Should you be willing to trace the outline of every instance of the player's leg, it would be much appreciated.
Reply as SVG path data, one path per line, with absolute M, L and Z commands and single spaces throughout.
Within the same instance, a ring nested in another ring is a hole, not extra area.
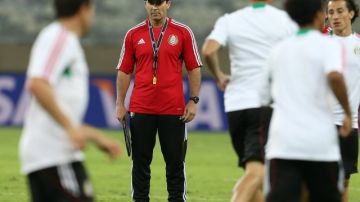
M 245 114 L 244 110 L 239 110 L 241 111 L 236 111 L 228 112 L 227 115 L 231 140 L 232 145 L 238 157 L 238 166 L 243 167 L 244 169 L 245 165 L 242 162 L 244 151 L 244 141 L 246 126 L 245 128 L 246 123 L 244 118 Z M 237 200 L 238 194 L 237 188 L 241 182 L 241 178 L 240 178 L 233 188 L 233 195 L 231 201 L 235 201 Z
M 55 183 L 56 181 L 56 185 L 54 184 L 55 187 L 61 187 L 60 182 L 57 175 L 55 166 L 54 168 L 50 168 L 38 171 L 31 173 L 27 176 L 28 178 L 28 183 L 31 195 L 31 201 L 34 202 L 45 202 L 50 200 L 50 196 L 53 192 L 51 187 L 52 183 L 47 182 L 52 180 L 50 179 L 55 179 L 57 180 L 53 182 Z
M 244 137 L 243 142 L 243 154 L 241 158 L 242 164 L 245 164 L 245 172 L 244 174 L 236 185 L 234 189 L 234 193 L 231 201 L 239 201 L 241 202 L 254 201 L 255 198 L 259 201 L 263 201 L 261 192 L 262 188 L 264 172 L 264 168 L 263 164 L 264 154 L 265 132 L 264 129 L 265 126 L 262 122 L 261 116 L 261 112 L 260 108 L 251 109 L 243 110 L 244 115 L 246 119 L 238 119 L 243 121 L 242 125 L 244 126 L 245 130 L 243 130 Z
M 348 202 L 348 194 L 350 180 L 350 176 L 353 174 L 358 172 L 357 168 L 358 162 L 358 156 L 359 144 L 358 146 L 359 140 L 358 135 L 358 131 L 357 129 L 353 129 L 351 133 L 348 137 L 344 138 L 340 138 L 340 146 L 342 159 L 344 166 L 346 179 L 345 179 L 343 196 L 342 198 L 342 202 Z
M 93 201 L 93 194 L 91 185 L 88 180 L 84 169 L 80 163 L 73 163 L 76 164 L 76 168 L 71 164 L 63 164 L 56 167 L 52 167 L 48 168 L 38 171 L 32 173 L 28 175 L 31 192 L 31 197 L 33 202 L 46 202 L 50 201 L 57 202 L 72 202 L 74 201 L 89 202 Z
M 262 162 L 256 161 L 250 161 L 246 163 L 244 175 L 242 176 L 235 186 L 233 192 L 233 196 L 231 200 L 233 202 L 260 202 L 264 201 L 262 194 L 262 189 L 264 173 L 264 166 Z
M 342 200 L 340 201 L 344 202 L 348 202 L 349 200 L 349 189 L 350 179 L 350 175 L 349 178 L 345 179 L 344 182 L 344 190 L 342 194 Z
M 263 144 L 265 145 L 267 141 L 269 130 L 271 119 L 273 111 L 274 110 L 270 107 L 261 107 L 261 123 L 260 128 L 261 126 L 261 131 L 264 137 L 264 142 Z
M 271 118 L 273 109 L 270 107 L 262 107 L 261 110 L 261 117 L 260 128 L 261 140 L 261 144 L 264 146 L 266 144 L 268 135 Z M 260 188 L 255 194 L 255 195 L 252 201 L 255 202 L 260 202 L 264 201 L 264 196 L 262 188 Z
M 57 167 L 57 172 L 59 176 L 61 187 L 65 190 L 65 194 L 62 195 L 66 196 L 70 195 L 74 198 L 70 200 L 52 200 L 50 201 L 59 202 L 71 201 L 92 202 L 94 199 L 92 186 L 89 179 L 88 178 L 85 169 L 82 164 L 81 162 L 72 162 L 74 163 L 62 164 L 58 166 Z
M 304 180 L 309 191 L 309 201 L 312 202 L 324 201 L 329 202 L 341 202 L 341 193 L 343 190 L 343 184 L 344 174 L 342 169 L 340 166 L 339 162 L 325 162 L 307 161 L 305 163 L 303 175 L 304 175 Z
M 138 202 L 142 202 L 149 201 L 150 182 L 151 174 L 150 165 L 152 160 L 153 154 L 153 149 L 155 145 L 157 128 L 156 125 L 156 115 L 137 114 L 132 113 L 130 117 L 130 125 L 132 145 L 132 183 L 132 197 L 134 201 Z
M 93 188 L 92 184 L 88 176 L 85 168 L 82 162 L 75 162 L 71 164 L 72 168 L 73 171 L 77 180 L 77 183 L 79 187 L 79 193 L 78 195 L 80 199 L 80 201 L 85 202 L 87 202 L 94 201 L 94 197 Z
M 309 192 L 307 187 L 305 183 L 303 183 L 301 193 L 301 198 L 300 202 L 309 202 Z
M 187 146 L 187 136 L 186 132 L 185 125 L 179 118 L 179 116 L 158 116 L 159 135 L 159 139 L 163 156 L 166 164 L 166 171 L 167 189 L 169 194 L 168 201 L 173 202 L 180 202 L 186 201 L 186 182 L 185 161 L 185 157 Z
M 266 168 L 264 188 L 266 198 L 266 202 L 299 202 L 302 183 L 303 180 L 301 172 L 301 161 L 287 160 L 277 159 L 273 159 L 266 162 Z

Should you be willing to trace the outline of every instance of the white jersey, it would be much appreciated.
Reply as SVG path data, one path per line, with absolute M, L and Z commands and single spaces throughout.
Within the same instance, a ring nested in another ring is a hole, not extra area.
M 307 30 L 296 35 L 280 43 L 272 52 L 268 62 L 269 71 L 272 79 L 271 92 L 274 103 L 274 111 L 271 122 L 268 142 L 266 146 L 266 159 L 272 159 L 276 158 L 285 159 L 299 160 L 322 161 L 336 161 L 340 160 L 340 154 L 337 130 L 333 124 L 332 103 L 333 94 L 328 84 L 327 75 L 332 72 L 341 72 L 343 61 L 340 44 L 324 36 L 320 32 L 313 30 Z
M 296 32 L 297 27 L 285 12 L 264 3 L 256 3 L 251 6 L 246 7 L 230 14 L 226 14 L 218 19 L 212 31 L 207 39 L 215 40 L 223 46 L 228 45 L 231 65 L 231 78 L 229 83 L 226 88 L 224 96 L 225 106 L 225 111 L 228 112 L 251 108 L 256 108 L 261 106 L 259 92 L 258 93 L 261 79 L 261 73 L 266 60 L 271 49 L 274 45 L 286 37 Z
M 27 74 L 27 79 L 36 78 L 41 78 L 47 80 L 53 89 L 55 98 L 61 109 L 77 126 L 81 126 L 88 102 L 88 68 L 86 63 L 84 54 L 77 36 L 65 28 L 58 22 L 54 22 L 42 30 L 35 42 L 32 48 Z M 20 156 L 22 172 L 26 174 L 42 169 L 74 161 L 79 161 L 83 160 L 83 155 L 81 151 L 74 149 L 67 135 L 64 130 L 42 107 L 35 98 L 32 98 L 26 117 L 23 131 L 20 142 Z
M 358 109 L 360 102 L 360 36 L 356 34 L 351 35 L 346 37 L 341 37 L 335 35 L 331 36 L 342 44 L 346 60 L 344 71 L 343 73 L 344 75 L 350 106 L 352 113 L 352 118 L 353 122 L 352 127 L 354 128 L 358 128 Z M 335 121 L 335 125 L 341 125 L 344 117 L 344 113 L 342 107 L 337 101 L 334 109 Z

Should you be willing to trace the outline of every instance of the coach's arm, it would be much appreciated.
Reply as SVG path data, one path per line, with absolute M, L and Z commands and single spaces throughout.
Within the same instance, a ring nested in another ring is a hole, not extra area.
M 189 71 L 188 72 L 189 85 L 190 93 L 190 97 L 199 96 L 201 83 L 201 72 L 200 67 L 198 67 Z M 183 114 L 181 118 L 183 121 L 183 122 L 187 123 L 193 120 L 194 119 L 196 115 L 197 109 L 196 103 L 195 103 L 191 100 L 189 100 L 186 106 Z
M 119 70 L 117 76 L 116 86 L 117 88 L 116 110 L 117 119 L 120 121 L 123 121 L 127 111 L 125 107 L 125 100 L 126 94 L 128 90 L 130 84 L 131 78 L 131 74 L 127 74 Z

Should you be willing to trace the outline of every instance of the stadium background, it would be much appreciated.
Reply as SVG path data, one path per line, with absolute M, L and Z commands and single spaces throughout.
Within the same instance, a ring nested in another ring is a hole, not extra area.
M 85 120 L 94 125 L 104 128 L 118 128 L 119 124 L 115 118 L 114 104 L 115 100 L 115 71 L 124 35 L 128 29 L 142 21 L 146 16 L 142 0 L 97 0 L 96 5 L 96 14 L 94 24 L 89 34 L 83 41 L 92 78 L 90 87 L 91 93 L 90 106 Z M 33 0 L 29 1 L 19 0 L 0 0 L 0 104 L 0 125 L 11 126 L 21 126 L 23 122 L 23 117 L 29 97 L 23 89 L 24 76 L 29 58 L 30 47 L 40 29 L 53 20 L 52 1 L 46 0 Z M 173 0 L 169 15 L 174 18 L 190 26 L 193 29 L 200 49 L 204 40 L 211 30 L 217 18 L 226 12 L 230 12 L 249 4 L 244 0 L 198 0 L 194 1 L 186 0 Z M 194 122 L 189 124 L 189 130 L 208 130 L 223 131 L 227 129 L 226 117 L 223 111 L 223 105 L 222 92 L 218 91 L 214 82 L 209 76 L 206 66 L 203 67 L 204 79 L 200 95 L 201 99 L 199 106 L 199 112 Z M 220 53 L 222 67 L 229 73 L 229 63 L 226 49 Z M 283 1 L 274 1 L 274 5 L 281 7 Z M 356 21 L 356 30 L 360 29 L 359 23 Z M 187 82 L 183 82 L 187 93 Z
M 17 144 L 26 107 L 29 98 L 23 88 L 24 76 L 29 58 L 29 54 L 32 43 L 40 29 L 53 20 L 52 0 L 0 0 L 0 191 L 0 201 L 27 201 L 27 196 L 24 179 L 19 173 L 19 164 L 17 158 Z M 197 117 L 195 121 L 189 125 L 189 129 L 201 131 L 191 133 L 187 162 L 188 167 L 189 201 L 228 201 L 231 195 L 231 188 L 243 171 L 236 167 L 236 157 L 232 150 L 228 136 L 225 136 L 227 128 L 223 107 L 222 93 L 218 91 L 207 70 L 205 65 L 203 71 L 204 79 L 200 96 L 201 100 Z M 89 34 L 83 41 L 91 75 L 91 99 L 86 121 L 106 129 L 115 129 L 119 127 L 114 114 L 115 90 L 114 81 L 116 73 L 115 68 L 124 36 L 127 30 L 145 18 L 145 13 L 142 0 L 96 0 L 96 14 L 94 24 Z M 227 12 L 231 12 L 248 4 L 247 0 L 173 0 L 169 15 L 177 20 L 190 26 L 193 30 L 200 49 L 217 18 Z M 95 185 L 99 201 L 129 201 L 129 172 L 131 165 L 128 157 L 109 165 L 103 155 L 96 153 L 91 146 L 87 151 L 88 166 Z M 164 165 L 158 145 L 156 146 L 154 156 L 151 192 L 154 201 L 165 201 L 166 195 L 164 180 Z M 350 189 L 351 193 L 351 202 L 360 202 L 360 177 L 356 176 L 353 181 Z M 226 48 L 221 53 L 221 65 L 228 73 L 229 63 Z M 107 134 L 116 138 L 123 144 L 123 138 L 117 130 L 105 130 Z M 360 21 L 356 20 L 355 31 L 360 31 Z M 274 6 L 281 7 L 282 1 L 274 0 Z M 184 84 L 186 90 L 187 85 L 186 78 Z

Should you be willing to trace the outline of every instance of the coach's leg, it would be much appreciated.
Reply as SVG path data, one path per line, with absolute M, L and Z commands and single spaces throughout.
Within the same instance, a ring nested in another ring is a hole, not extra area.
M 179 118 L 179 116 L 159 116 L 158 122 L 159 128 L 159 139 L 161 146 L 161 150 L 163 154 L 164 159 L 166 163 L 166 169 L 167 189 L 169 194 L 168 201 L 173 202 L 180 202 L 186 201 L 186 190 L 185 157 L 187 145 L 186 136 L 185 125 Z
M 131 135 L 132 145 L 132 158 L 133 162 L 132 169 L 132 197 L 135 202 L 142 202 L 149 201 L 149 193 L 151 173 L 150 166 L 152 160 L 153 154 L 153 149 L 155 145 L 157 128 L 156 125 L 156 115 L 132 114 L 130 120 Z

